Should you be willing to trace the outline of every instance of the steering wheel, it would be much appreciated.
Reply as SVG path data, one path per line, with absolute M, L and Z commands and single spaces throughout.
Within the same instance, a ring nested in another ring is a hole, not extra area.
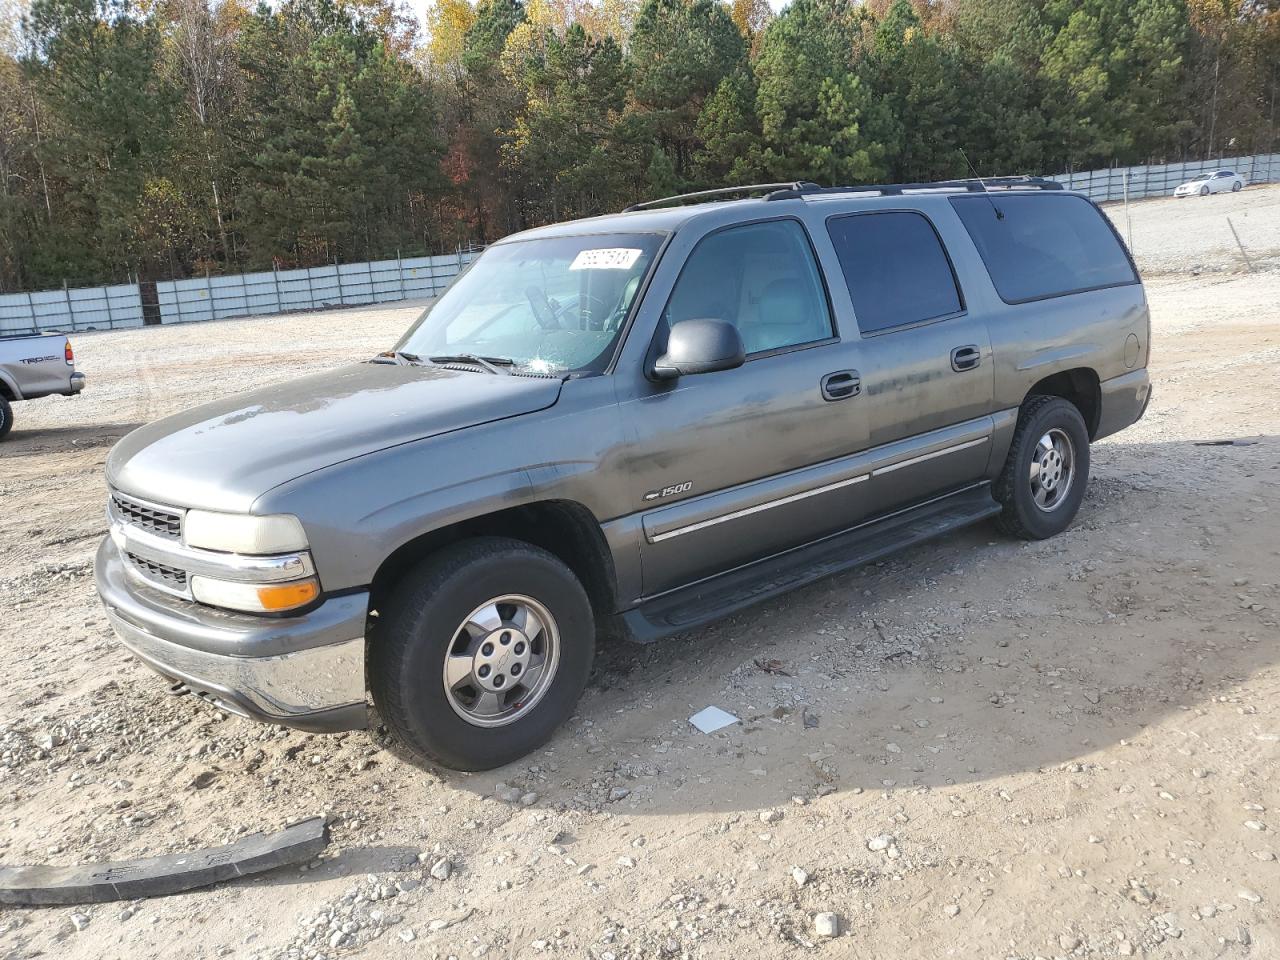
M 609 306 L 602 298 L 589 294 L 582 293 L 576 297 L 580 318 L 579 327 L 584 330 L 594 329 L 598 330 L 603 329 L 610 313 Z M 565 311 L 569 310 L 566 306 Z
M 529 285 L 524 292 L 537 322 L 542 329 L 551 330 L 560 329 L 560 325 L 556 311 L 542 289 L 533 285 Z

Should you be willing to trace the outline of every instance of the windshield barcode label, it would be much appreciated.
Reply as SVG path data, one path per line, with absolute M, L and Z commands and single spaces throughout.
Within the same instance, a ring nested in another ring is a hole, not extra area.
M 610 269 L 625 270 L 632 267 L 643 251 L 633 248 L 598 248 L 584 250 L 578 253 L 570 265 L 568 270 Z

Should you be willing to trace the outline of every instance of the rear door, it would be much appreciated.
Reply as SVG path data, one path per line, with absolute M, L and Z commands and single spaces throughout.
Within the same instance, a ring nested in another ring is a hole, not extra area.
M 984 477 L 990 454 L 994 374 L 990 339 L 983 311 L 967 300 L 947 250 L 932 219 L 919 209 L 878 209 L 827 217 L 826 227 L 852 306 L 859 340 L 856 365 L 863 389 L 857 405 L 868 430 L 871 514 L 883 513 L 975 483 Z

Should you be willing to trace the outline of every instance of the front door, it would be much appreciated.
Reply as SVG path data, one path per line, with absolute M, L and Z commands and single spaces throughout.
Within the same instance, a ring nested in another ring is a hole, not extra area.
M 855 366 L 856 349 L 836 338 L 826 290 L 803 225 L 789 218 L 730 227 L 708 235 L 691 251 L 666 305 L 657 338 L 663 342 L 671 325 L 694 318 L 720 318 L 736 324 L 743 338 L 749 360 L 737 369 L 683 377 L 667 383 L 644 382 L 620 406 L 633 451 L 630 467 L 633 499 L 641 513 L 644 594 L 651 596 L 786 549 L 856 522 L 865 512 L 866 477 L 843 459 L 867 446 L 866 421 L 857 408 L 857 392 L 838 375 Z

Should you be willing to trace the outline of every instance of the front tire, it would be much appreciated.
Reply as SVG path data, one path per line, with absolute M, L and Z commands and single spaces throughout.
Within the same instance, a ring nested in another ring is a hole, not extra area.
M 1200 189 L 1200 196 L 1207 196 L 1210 192 L 1210 188 L 1206 185 Z
M 468 771 L 491 769 L 515 761 L 545 743 L 572 712 L 586 684 L 594 655 L 595 627 L 591 606 L 583 587 L 564 563 L 547 551 L 524 542 L 502 538 L 478 538 L 447 547 L 415 568 L 396 588 L 370 641 L 368 674 L 375 703 L 393 738 L 417 758 Z
M 1075 405 L 1060 397 L 1036 396 L 1024 401 L 1005 465 L 992 491 L 1004 510 L 996 519 L 998 527 L 1007 534 L 1025 539 L 1047 539 L 1065 530 L 1075 517 L 1083 498 L 1089 475 L 1089 436 L 1083 418 Z
M 0 395 L 0 440 L 3 440 L 8 434 L 12 428 L 13 422 L 13 417 L 12 408 L 8 400 L 4 397 Z

